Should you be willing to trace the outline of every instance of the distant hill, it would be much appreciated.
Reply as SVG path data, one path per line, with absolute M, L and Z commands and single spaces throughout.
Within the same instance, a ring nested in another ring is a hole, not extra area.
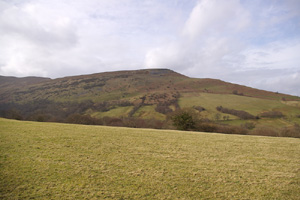
M 282 113 L 282 116 L 288 116 L 288 119 L 272 119 L 272 122 L 263 122 L 273 124 L 271 126 L 300 124 L 300 98 L 295 96 L 261 90 L 219 80 L 206 78 L 191 78 L 168 69 L 146 69 L 142 70 L 123 71 L 99 73 L 88 75 L 74 76 L 55 79 L 35 77 L 17 78 L 0 76 L 0 109 L 3 116 L 7 115 L 7 112 L 13 110 L 21 115 L 24 119 L 34 119 L 38 115 L 44 115 L 46 120 L 58 118 L 62 121 L 72 114 L 77 113 L 81 115 L 87 115 L 99 119 L 106 117 L 133 117 L 143 119 L 154 119 L 162 121 L 166 119 L 168 114 L 183 108 L 190 108 L 195 110 L 201 114 L 201 116 L 211 120 L 223 121 L 225 123 L 241 124 L 239 117 L 216 109 L 219 105 L 226 108 L 245 111 L 256 116 L 266 112 L 277 111 Z
M 46 99 L 56 101 L 80 101 L 90 99 L 96 102 L 125 99 L 130 101 L 145 96 L 145 103 L 155 104 L 165 100 L 174 94 L 199 93 L 222 94 L 229 94 L 266 99 L 279 100 L 284 98 L 286 100 L 299 100 L 299 98 L 291 95 L 281 94 L 256 89 L 226 82 L 214 79 L 203 79 L 191 78 L 167 69 L 149 69 L 145 70 L 124 71 L 100 73 L 96 74 L 68 77 L 55 79 L 36 77 L 30 77 L 20 78 L 0 76 L 0 102 L 24 102 L 41 99 Z M 158 94 L 157 98 L 153 97 Z
M 34 84 L 36 84 L 51 80 L 50 78 L 34 77 L 27 77 L 21 78 L 6 76 L 0 76 L 0 85 L 1 97 L 7 90 L 13 90 L 18 89 Z M 12 92 L 14 91 L 10 91 Z

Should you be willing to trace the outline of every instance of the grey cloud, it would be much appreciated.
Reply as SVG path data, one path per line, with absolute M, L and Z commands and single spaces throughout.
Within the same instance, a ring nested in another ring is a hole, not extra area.
M 173 41 L 169 44 L 153 48 L 147 53 L 145 64 L 148 67 L 170 67 L 192 77 L 204 77 L 217 78 L 251 86 L 274 91 L 279 90 L 291 94 L 299 94 L 299 90 L 297 86 L 299 76 L 294 75 L 295 69 L 299 66 L 300 60 L 296 52 L 300 52 L 299 39 L 287 38 L 283 40 L 278 40 L 277 37 L 282 37 L 283 32 L 277 27 L 278 23 L 272 24 L 273 30 L 276 29 L 276 33 L 271 36 L 272 40 L 264 39 L 264 34 L 271 34 L 268 29 L 270 26 L 261 27 L 260 23 L 267 23 L 269 19 L 270 13 L 260 18 L 260 14 L 255 12 L 254 8 L 247 10 L 244 4 L 236 0 L 229 1 L 203 0 L 198 2 L 195 6 L 182 29 L 183 34 L 179 36 L 177 41 Z M 250 43 L 261 36 L 263 36 L 261 43 Z M 279 15 L 280 20 L 288 20 L 288 17 Z M 288 69 L 292 70 L 293 73 L 287 74 L 282 72 Z M 284 13 L 283 9 L 275 12 Z M 266 5 L 262 6 L 265 10 Z M 255 30 L 259 30 L 257 34 Z
M 13 6 L 9 6 L 7 4 L 0 14 L 0 30 L 2 34 L 10 35 L 14 35 L 17 37 L 23 37 L 23 39 L 28 40 L 33 43 L 39 43 L 36 45 L 46 45 L 50 46 L 57 45 L 59 46 L 72 45 L 77 42 L 76 30 L 70 19 L 66 17 L 46 16 L 49 18 L 47 23 L 43 22 L 43 16 L 36 15 L 35 10 L 42 9 L 38 6 L 34 5 L 26 5 L 21 7 Z M 51 21 L 51 23 L 48 22 Z
M 293 69 L 254 69 L 234 72 L 225 74 L 225 78 L 228 80 L 231 80 L 231 82 L 246 85 L 252 87 L 270 91 L 284 93 L 299 96 L 300 92 L 300 87 L 299 89 L 300 81 L 300 73 L 299 69 L 295 68 Z
M 147 68 L 170 68 L 189 76 L 216 78 L 260 88 L 273 90 L 277 88 L 281 91 L 300 95 L 298 87 L 299 71 L 299 65 L 300 39 L 298 35 L 300 24 L 295 24 L 300 15 L 296 11 L 299 5 L 298 1 L 293 0 L 281 1 L 273 1 L 205 0 L 160 1 L 156 0 L 147 1 L 131 0 L 84 0 L 18 0 L 0 1 L 0 75 L 28 76 L 28 75 L 57 77 L 117 70 Z

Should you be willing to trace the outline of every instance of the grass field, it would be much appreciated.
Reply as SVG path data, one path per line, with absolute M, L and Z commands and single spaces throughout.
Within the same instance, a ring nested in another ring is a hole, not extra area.
M 217 106 L 221 106 L 233 109 L 246 111 L 253 115 L 257 115 L 265 111 L 269 111 L 274 110 L 281 111 L 285 115 L 293 115 L 300 114 L 300 110 L 296 103 L 292 102 L 293 103 L 286 103 L 282 101 L 263 99 L 241 96 L 229 94 L 219 94 L 199 93 L 198 95 L 186 93 L 180 99 L 179 104 L 182 108 L 186 107 L 197 106 L 202 106 L 211 112 L 217 112 L 216 109 Z
M 162 114 L 155 111 L 155 107 L 157 106 L 151 105 L 149 106 L 144 106 L 139 109 L 134 115 L 134 117 L 139 117 L 145 119 L 152 119 L 165 120 L 166 118 L 166 116 Z
M 300 140 L 293 138 L 281 138 L 203 133 L 160 130 L 122 128 L 49 123 L 28 122 L 0 119 L 0 199 L 300 199 Z

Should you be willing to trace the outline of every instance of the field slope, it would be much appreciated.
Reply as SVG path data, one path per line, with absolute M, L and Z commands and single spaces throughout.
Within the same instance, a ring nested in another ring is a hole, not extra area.
M 300 140 L 293 138 L 281 138 L 187 132 L 160 130 L 123 128 L 47 123 L 29 122 L 0 119 L 0 199 L 299 199 L 300 175 L 299 167 L 300 159 Z

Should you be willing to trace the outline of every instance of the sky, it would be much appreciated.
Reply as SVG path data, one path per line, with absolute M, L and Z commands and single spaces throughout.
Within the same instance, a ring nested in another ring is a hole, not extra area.
M 261 89 L 300 96 L 300 0 L 159 0 L 0 0 L 0 75 L 21 77 L 30 76 L 38 76 L 55 78 L 76 75 L 96 73 L 108 71 L 130 70 L 152 68 L 167 68 L 194 78 L 213 78 Z

